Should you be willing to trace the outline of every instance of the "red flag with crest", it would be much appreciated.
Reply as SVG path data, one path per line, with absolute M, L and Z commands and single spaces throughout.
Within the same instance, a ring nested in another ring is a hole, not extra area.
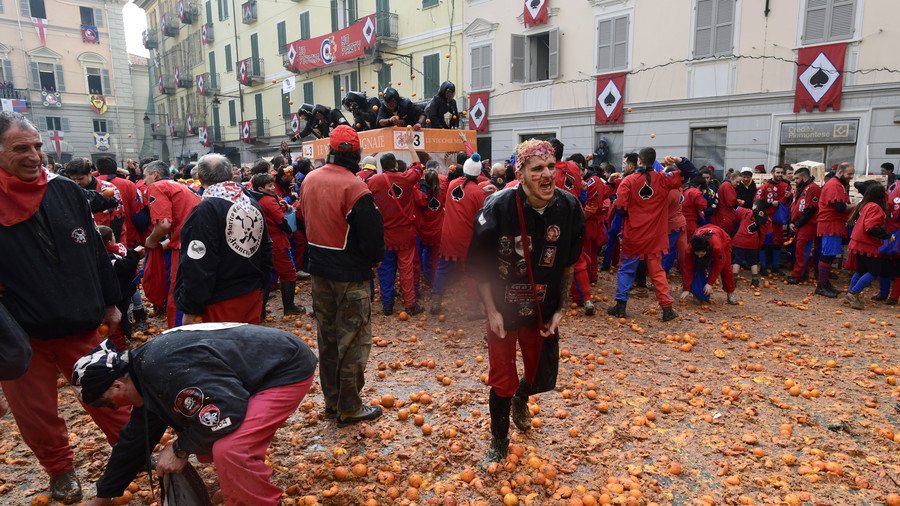
M 617 73 L 607 75 L 597 76 L 597 87 L 595 105 L 595 124 L 622 123 L 623 119 L 623 109 L 626 73 Z
M 524 0 L 524 26 L 529 27 L 548 23 L 548 0 Z
M 489 92 L 474 92 L 469 94 L 469 109 L 468 114 L 470 129 L 480 132 L 488 132 Z
M 811 112 L 816 108 L 823 112 L 830 106 L 836 111 L 840 111 L 841 103 L 844 65 L 847 48 L 847 42 L 834 44 L 800 48 L 798 54 L 798 74 L 795 95 L 794 113 L 804 111 Z

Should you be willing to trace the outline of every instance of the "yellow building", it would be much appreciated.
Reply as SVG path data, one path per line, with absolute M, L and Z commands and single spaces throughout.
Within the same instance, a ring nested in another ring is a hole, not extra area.
M 172 157 L 188 157 L 214 150 L 246 164 L 259 157 L 278 154 L 282 140 L 288 140 L 292 113 L 304 102 L 338 108 L 344 92 L 357 89 L 372 96 L 389 83 L 416 102 L 429 100 L 443 80 L 457 81 L 461 78 L 462 2 L 458 0 L 304 0 L 285 2 L 269 0 L 208 0 L 195 6 L 200 21 L 175 29 L 170 25 L 178 23 L 178 0 L 146 0 L 137 4 L 148 12 L 147 48 L 154 49 L 151 80 L 163 77 L 164 90 L 154 89 L 157 137 L 166 136 L 165 148 Z M 375 23 L 371 45 L 350 61 L 337 61 L 304 71 L 288 71 L 288 52 L 293 42 L 324 37 L 365 21 L 371 14 Z M 192 112 L 195 127 L 208 126 L 209 147 L 200 146 L 197 134 L 173 138 L 167 128 L 170 117 L 182 122 Z M 180 89 L 174 81 L 174 67 L 192 72 L 193 87 Z M 282 94 L 284 80 L 293 78 L 295 89 Z M 163 35 L 161 20 L 166 19 L 170 36 Z M 198 76 L 202 76 L 205 96 L 200 94 Z M 247 121 L 250 139 L 244 139 L 243 127 Z M 299 153 L 298 142 L 292 151 Z

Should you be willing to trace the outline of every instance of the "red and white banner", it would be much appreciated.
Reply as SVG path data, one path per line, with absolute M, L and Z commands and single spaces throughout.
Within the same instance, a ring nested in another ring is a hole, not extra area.
M 31 17 L 32 22 L 41 42 L 41 45 L 46 46 L 46 39 L 47 19 L 41 18 Z
M 197 77 L 197 83 L 198 93 L 201 95 L 205 95 L 205 83 L 204 74 L 199 74 Z
M 249 57 L 238 62 L 238 80 L 241 84 L 246 85 L 250 85 L 250 69 L 251 63 Z
M 489 92 L 474 92 L 468 94 L 469 102 L 469 107 L 468 116 L 470 129 L 480 132 L 488 132 Z
M 794 113 L 804 111 L 811 112 L 816 108 L 823 112 L 830 106 L 836 111 L 840 111 L 842 91 L 844 66 L 847 47 L 847 42 L 827 45 L 800 48 L 798 56 L 798 71 L 795 95 Z
M 57 161 L 61 160 L 62 149 L 62 145 L 64 138 L 64 132 L 61 130 L 49 130 L 48 133 L 49 138 L 54 147 L 57 157 Z
M 194 128 L 193 121 L 193 117 L 192 113 L 188 113 L 186 120 L 186 135 L 191 135 L 195 133 Z
M 198 137 L 201 144 L 205 147 L 209 147 L 210 143 L 209 142 L 208 131 L 207 127 L 198 127 Z
M 625 73 L 617 73 L 597 76 L 597 85 L 595 105 L 595 124 L 623 123 L 623 109 L 626 75 Z
M 364 51 L 374 45 L 376 28 L 375 14 L 364 17 L 349 27 L 326 35 L 306 40 L 297 40 L 288 44 L 287 53 L 288 60 L 287 69 L 296 72 L 302 72 L 335 64 L 353 60 L 364 56 Z
M 524 22 L 525 28 L 548 23 L 548 0 L 524 0 Z
M 299 114 L 295 112 L 296 113 L 292 113 L 291 118 L 290 127 L 292 131 L 292 132 L 296 133 L 300 132 L 300 119 Z
M 205 24 L 201 26 L 201 43 L 204 45 L 208 45 L 209 41 L 208 34 L 209 26 L 211 25 L 207 24 Z
M 242 141 L 248 144 L 252 142 L 252 134 L 251 121 L 247 120 L 242 123 L 241 130 L 241 137 Z

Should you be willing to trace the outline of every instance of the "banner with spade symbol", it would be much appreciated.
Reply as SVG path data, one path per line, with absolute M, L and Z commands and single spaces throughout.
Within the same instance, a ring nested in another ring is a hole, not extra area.
M 804 111 L 811 112 L 816 108 L 824 113 L 830 105 L 835 112 L 840 110 L 842 93 L 843 77 L 843 71 L 847 49 L 847 42 L 827 45 L 800 48 L 798 56 L 798 71 L 795 95 L 794 113 Z
M 626 75 L 625 73 L 617 73 L 597 76 L 597 93 L 595 103 L 595 124 L 623 123 L 623 109 Z
M 354 60 L 363 57 L 368 49 L 376 43 L 376 16 L 372 14 L 360 19 L 346 28 L 318 37 L 293 41 L 287 45 L 287 64 L 286 69 L 298 73 L 335 64 Z
M 208 127 L 198 127 L 198 134 L 199 142 L 205 147 L 209 147 L 210 145 L 208 133 Z
M 548 4 L 549 0 L 524 0 L 524 22 L 525 28 L 548 23 Z
M 470 107 L 468 113 L 470 129 L 480 132 L 484 132 L 488 131 L 488 118 L 489 92 L 469 93 L 469 101 Z
M 241 138 L 243 143 L 252 144 L 252 134 L 251 121 L 247 120 L 242 123 L 241 128 Z

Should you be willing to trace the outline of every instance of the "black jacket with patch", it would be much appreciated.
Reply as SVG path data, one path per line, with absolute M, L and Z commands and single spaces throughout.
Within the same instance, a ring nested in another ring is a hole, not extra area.
M 177 308 L 187 314 L 202 314 L 208 305 L 246 294 L 253 290 L 261 288 L 269 281 L 273 265 L 271 239 L 266 226 L 262 210 L 257 201 L 250 198 L 253 208 L 259 213 L 250 213 L 242 219 L 229 219 L 229 214 L 234 203 L 226 199 L 213 197 L 206 198 L 191 211 L 181 230 L 181 246 L 174 295 Z
M 310 378 L 315 372 L 317 359 L 305 343 L 286 331 L 247 324 L 202 323 L 170 330 L 129 353 L 129 373 L 144 401 L 144 406 L 133 408 L 130 419 L 123 429 L 110 457 L 105 471 L 97 486 L 97 497 L 118 497 L 146 464 L 146 451 L 159 441 L 168 426 L 179 432 L 177 448 L 193 454 L 210 455 L 214 442 L 239 428 L 244 419 L 250 397 L 266 389 L 293 384 Z
M 0 226 L 0 283 L 6 288 L 1 298 L 8 311 L 30 337 L 38 339 L 51 339 L 80 334 L 95 328 L 101 323 L 105 307 L 115 305 L 121 298 L 116 276 L 94 222 L 84 191 L 72 181 L 62 177 L 50 176 L 44 197 L 36 213 L 28 219 L 13 226 Z
M 411 126 L 417 124 L 423 112 L 423 108 L 404 97 L 397 98 L 397 110 L 393 111 L 383 104 L 379 110 L 376 124 L 382 120 L 391 118 L 395 115 L 399 117 L 403 122 L 403 126 Z

